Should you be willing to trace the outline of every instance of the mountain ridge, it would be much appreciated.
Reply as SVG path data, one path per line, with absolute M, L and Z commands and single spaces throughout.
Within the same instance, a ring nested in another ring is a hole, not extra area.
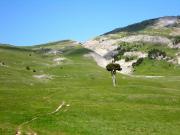
M 105 68 L 105 64 L 106 66 L 112 60 L 114 56 L 119 57 L 118 63 L 123 66 L 121 73 L 127 74 L 131 74 L 133 71 L 133 63 L 137 62 L 138 58 L 145 58 L 148 56 L 148 52 L 152 49 L 158 49 L 166 51 L 168 54 L 169 59 L 168 62 L 177 63 L 175 64 L 180 64 L 179 60 L 180 36 L 180 17 L 178 16 L 164 16 L 166 17 L 161 17 L 153 19 L 146 20 L 141 22 L 126 26 L 126 27 L 116 29 L 99 36 L 84 43 L 84 47 L 89 49 L 95 52 L 96 53 L 92 55 L 96 62 L 101 61 L 97 59 L 101 59 L 105 62 L 100 66 Z M 122 48 L 124 48 L 125 46 L 126 50 L 123 55 L 120 53 Z M 126 59 L 133 59 L 127 57 L 135 57 L 137 58 L 129 61 L 126 61 Z M 131 56 L 125 56 L 127 52 Z M 176 52 L 172 51 L 176 48 Z M 101 56 L 95 56 L 96 54 Z M 121 48 L 119 51 L 118 48 Z M 170 52 L 173 52 L 173 53 L 170 54 Z M 132 48 L 130 49 L 127 48 Z M 100 64 L 99 62 L 98 65 Z
M 145 20 L 140 22 L 128 25 L 124 27 L 116 28 L 113 30 L 109 32 L 107 32 L 101 35 L 105 35 L 112 34 L 125 31 L 126 32 L 134 32 L 140 30 L 141 30 L 148 27 L 149 26 L 151 26 L 157 23 L 159 21 L 157 20 L 163 19 L 161 20 L 165 19 L 163 20 L 167 19 L 176 21 L 177 20 L 179 21 L 179 22 L 176 23 L 176 22 L 172 25 L 172 24 L 168 25 L 168 24 L 164 27 L 170 26 L 174 26 L 173 25 L 178 24 L 179 28 L 180 27 L 179 23 L 180 24 L 180 16 L 163 16 L 165 17 L 160 17 L 152 19 Z

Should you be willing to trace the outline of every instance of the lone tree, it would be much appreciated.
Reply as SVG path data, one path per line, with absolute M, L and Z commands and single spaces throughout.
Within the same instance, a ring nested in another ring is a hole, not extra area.
M 120 65 L 114 62 L 114 59 L 111 64 L 110 62 L 106 67 L 107 70 L 111 72 L 111 74 L 114 88 L 116 85 L 116 75 L 115 77 L 117 69 L 119 71 L 123 70 L 122 69 Z

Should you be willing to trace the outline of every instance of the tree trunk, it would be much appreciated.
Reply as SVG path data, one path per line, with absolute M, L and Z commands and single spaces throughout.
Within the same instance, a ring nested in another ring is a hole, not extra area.
M 116 78 L 115 74 L 112 74 L 112 76 L 113 86 L 116 87 Z

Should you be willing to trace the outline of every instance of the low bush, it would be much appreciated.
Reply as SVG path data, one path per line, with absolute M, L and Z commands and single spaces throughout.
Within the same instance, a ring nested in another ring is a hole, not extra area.
M 165 58 L 166 57 L 166 53 L 163 51 L 157 49 L 153 49 L 149 51 L 148 52 L 148 58 L 151 59 L 157 59 L 158 57 Z
M 25 67 L 27 68 L 25 69 L 30 70 L 30 67 L 28 66 Z
M 125 62 L 127 62 L 135 59 L 135 57 L 133 56 L 126 56 L 125 58 Z
M 132 65 L 134 67 L 138 66 L 143 62 L 144 58 L 139 58 L 136 63 L 135 61 Z
M 36 72 L 35 68 L 34 70 L 33 68 L 33 72 Z
M 124 53 L 126 52 L 130 52 L 137 51 L 144 46 L 144 43 L 140 43 L 136 42 L 138 43 L 133 43 L 121 42 L 120 44 L 119 42 L 119 47 L 117 48 L 118 54 L 117 53 L 117 58 L 119 61 L 122 57 L 123 58 Z M 128 60 L 128 59 L 129 58 L 125 59 Z
M 180 43 L 180 36 L 177 36 L 173 38 L 173 44 L 177 44 Z

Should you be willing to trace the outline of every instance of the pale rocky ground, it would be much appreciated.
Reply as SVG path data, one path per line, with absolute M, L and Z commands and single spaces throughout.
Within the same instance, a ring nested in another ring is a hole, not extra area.
M 174 46 L 176 48 L 180 48 L 180 43 Z
M 61 57 L 57 57 L 59 58 L 54 58 L 53 60 L 57 65 L 58 63 L 58 65 L 66 59 L 67 58 Z
M 115 40 L 105 40 L 101 41 L 95 40 L 90 40 L 86 42 L 83 44 L 84 47 L 89 49 L 92 50 L 98 54 L 102 56 L 104 56 L 109 52 L 114 50 L 117 49 L 118 46 L 117 45 L 113 45 L 119 41 Z
M 98 65 L 104 68 L 106 67 L 106 65 L 112 61 L 112 55 L 116 53 L 116 50 L 118 47 L 117 43 L 122 42 L 130 42 L 128 43 L 139 42 L 156 43 L 162 45 L 167 45 L 172 48 L 173 46 L 173 44 L 171 40 L 165 37 L 159 36 L 140 35 L 132 35 L 134 36 L 121 37 L 123 38 L 115 39 L 109 39 L 106 37 L 100 37 L 97 41 L 96 39 L 90 40 L 84 43 L 83 45 L 84 47 L 94 51 L 94 53 L 90 53 L 89 56 L 90 56 L 95 60 Z M 126 74 L 131 74 L 133 70 L 132 64 L 137 61 L 137 60 L 138 59 L 127 62 L 123 59 L 122 60 L 115 62 L 121 65 L 122 69 L 121 73 Z M 147 54 L 142 52 L 138 52 L 134 51 L 136 52 L 127 52 L 123 55 L 126 56 L 135 56 L 138 58 L 143 58 L 147 57 Z M 180 48 L 180 47 L 179 43 L 178 45 L 174 46 Z M 179 57 L 178 59 L 178 63 L 180 63 Z M 173 22 L 171 22 L 166 23 L 169 24 Z M 159 23 L 158 25 L 160 25 Z
M 111 63 L 113 59 L 106 59 L 102 56 L 94 52 L 92 52 L 90 53 L 85 55 L 85 57 L 89 57 L 94 59 L 97 64 L 98 65 L 103 68 L 106 68 L 107 64 Z M 124 74 L 130 74 L 134 71 L 133 70 L 132 64 L 137 61 L 137 60 L 138 59 L 127 62 L 125 62 L 125 59 L 121 59 L 121 60 L 115 62 L 121 65 L 122 70 L 120 72 Z M 140 52 L 128 52 L 124 55 L 133 56 L 137 56 L 137 58 L 143 58 L 147 56 L 147 54 Z
M 117 39 L 110 39 L 102 37 L 101 36 L 99 40 L 93 39 L 88 41 L 83 44 L 84 47 L 94 51 L 95 52 L 102 56 L 104 56 L 109 52 L 114 50 L 117 49 L 118 46 L 117 43 L 122 42 L 126 42 L 130 43 L 137 42 L 156 43 L 162 45 L 168 45 L 169 47 L 173 47 L 173 42 L 169 39 L 165 37 L 159 36 L 140 35 L 132 35 L 134 36 L 129 36 Z M 176 47 L 180 47 L 179 43 L 178 45 L 174 46 Z
M 52 49 L 45 54 L 47 55 L 52 54 L 55 55 L 63 53 L 62 52 L 58 50 L 54 49 Z
M 163 28 L 169 26 L 171 26 L 175 24 L 179 24 L 180 22 L 180 20 L 176 17 L 161 17 L 163 18 L 159 18 L 155 24 L 154 23 L 153 28 Z
M 165 37 L 160 36 L 156 36 L 142 35 L 134 35 L 132 36 L 124 37 L 119 39 L 119 41 L 132 43 L 135 42 L 143 42 L 152 43 L 156 43 L 162 45 L 168 45 L 169 47 L 173 47 L 173 44 L 171 40 Z
M 180 63 L 180 56 L 177 57 L 178 63 L 179 65 Z
M 41 79 L 52 79 L 52 76 L 51 75 L 43 74 L 41 75 L 33 75 L 34 78 Z
M 138 58 L 144 58 L 148 56 L 148 55 L 149 54 L 138 51 L 135 51 L 131 52 L 126 52 L 125 51 L 124 56 L 136 56 Z
M 180 34 L 180 28 L 174 28 L 170 34 L 172 36 L 179 36 Z
M 93 58 L 97 64 L 98 65 L 103 68 L 105 68 L 107 64 L 108 64 L 113 60 L 108 60 L 106 59 L 102 56 L 94 52 L 92 52 L 83 56 L 91 58 Z
M 127 62 L 125 62 L 125 59 L 120 59 L 122 60 L 115 62 L 118 63 L 120 65 L 121 65 L 122 70 L 120 72 L 123 74 L 130 74 L 134 71 L 133 70 L 132 64 L 138 60 L 134 60 Z
M 117 52 L 115 51 L 118 47 L 118 45 L 115 45 L 119 42 L 136 42 L 138 41 L 155 43 L 168 44 L 170 47 L 172 44 L 171 40 L 168 39 L 164 37 L 155 36 L 141 35 L 137 35 L 135 36 L 131 36 L 125 37 L 118 39 L 109 39 L 105 37 L 102 37 L 98 40 L 90 40 L 84 43 L 83 45 L 84 47 L 94 51 L 94 53 L 90 53 L 89 56 L 90 56 L 95 60 L 98 65 L 104 68 L 105 68 L 107 64 L 109 64 L 112 60 L 112 54 Z M 121 73 L 126 74 L 131 74 L 133 70 L 132 64 L 137 61 L 137 60 L 138 59 L 127 62 L 123 59 L 122 60 L 115 62 L 121 65 L 122 69 Z M 147 57 L 147 54 L 142 52 L 127 52 L 123 55 L 126 56 L 135 56 L 138 58 L 143 58 Z M 108 57 L 107 59 L 107 55 L 109 55 Z

